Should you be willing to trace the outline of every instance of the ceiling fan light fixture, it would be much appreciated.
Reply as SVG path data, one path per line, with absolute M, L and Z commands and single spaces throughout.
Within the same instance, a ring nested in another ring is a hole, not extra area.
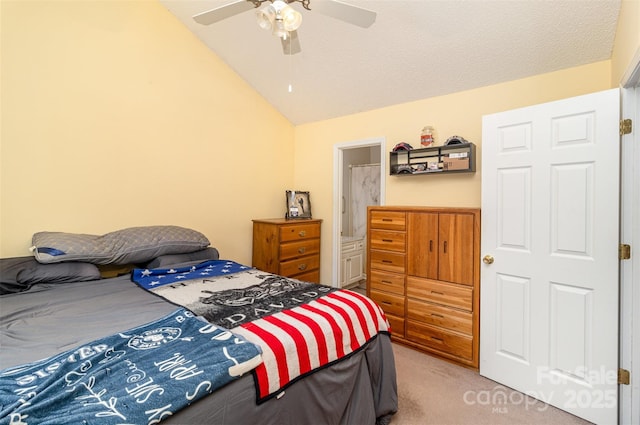
M 266 7 L 256 12 L 258 25 L 265 30 L 272 30 L 273 35 L 283 38 L 287 38 L 287 33 L 298 29 L 302 21 L 302 15 L 290 6 L 283 0 L 275 0 Z
M 273 6 L 274 5 L 269 5 L 263 9 L 256 12 L 257 20 L 259 27 L 265 30 L 269 30 L 273 29 L 277 11 Z
M 283 22 L 286 31 L 293 31 L 297 30 L 300 26 L 302 21 L 302 15 L 290 6 L 288 5 L 280 11 L 280 16 Z

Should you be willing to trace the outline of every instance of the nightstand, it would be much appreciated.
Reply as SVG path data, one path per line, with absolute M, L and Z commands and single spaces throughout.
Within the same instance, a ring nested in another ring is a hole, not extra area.
M 253 224 L 253 247 L 252 266 L 258 269 L 284 276 L 315 283 L 319 283 L 320 267 L 320 249 L 321 219 L 254 219 Z

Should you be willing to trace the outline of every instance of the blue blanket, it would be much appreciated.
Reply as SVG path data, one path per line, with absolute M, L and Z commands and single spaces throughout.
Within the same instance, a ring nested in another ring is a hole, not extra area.
M 182 308 L 159 320 L 118 334 L 112 335 L 58 355 L 33 363 L 0 370 L 0 424 L 154 424 L 170 416 L 175 412 L 253 369 L 262 362 L 260 348 L 228 330 L 207 323 Z

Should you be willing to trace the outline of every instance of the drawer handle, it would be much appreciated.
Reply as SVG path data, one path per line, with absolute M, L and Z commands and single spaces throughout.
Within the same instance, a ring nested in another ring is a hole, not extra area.
M 305 253 L 306 251 L 306 247 L 301 247 L 298 249 L 298 253 L 301 254 Z
M 385 222 L 390 222 L 393 220 L 389 218 L 382 218 L 382 221 Z
M 382 239 L 382 242 L 388 243 L 392 243 L 394 241 L 391 239 Z
M 429 251 L 432 252 L 433 252 L 433 240 L 430 240 L 429 243 Z
M 391 264 L 394 263 L 390 260 L 382 260 L 383 263 Z
M 431 313 L 431 316 L 440 318 L 444 318 L 444 316 L 440 314 L 435 313 Z
M 442 295 L 443 297 L 444 293 L 443 292 L 435 291 L 431 290 L 431 292 L 430 290 L 431 294 Z
M 381 280 L 381 283 L 391 285 L 392 283 L 391 281 L 383 280 Z
M 443 343 L 444 343 L 443 339 L 431 336 L 430 338 L 431 340 L 442 344 Z
M 443 246 L 443 253 L 445 254 L 447 253 L 447 249 L 448 245 L 447 241 L 444 241 Z
M 388 305 L 392 305 L 392 303 L 388 301 L 379 301 L 383 304 Z
M 305 269 L 306 271 L 307 265 L 303 263 L 302 265 L 301 263 L 298 267 L 298 270 L 304 271 Z
M 306 235 L 306 231 L 304 230 L 302 230 L 298 233 L 299 237 L 305 237 Z

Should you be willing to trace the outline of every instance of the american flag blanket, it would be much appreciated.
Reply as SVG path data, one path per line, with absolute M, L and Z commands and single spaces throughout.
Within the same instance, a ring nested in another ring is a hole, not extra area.
M 264 362 L 253 371 L 256 380 L 257 402 L 261 403 L 279 394 L 298 379 L 356 352 L 379 334 L 390 332 L 389 324 L 381 308 L 370 299 L 357 293 L 279 276 L 230 261 L 216 260 L 181 269 L 159 269 L 149 270 L 137 269 L 132 272 L 132 279 L 142 287 L 172 302 L 185 307 L 214 324 L 225 327 L 261 347 Z

